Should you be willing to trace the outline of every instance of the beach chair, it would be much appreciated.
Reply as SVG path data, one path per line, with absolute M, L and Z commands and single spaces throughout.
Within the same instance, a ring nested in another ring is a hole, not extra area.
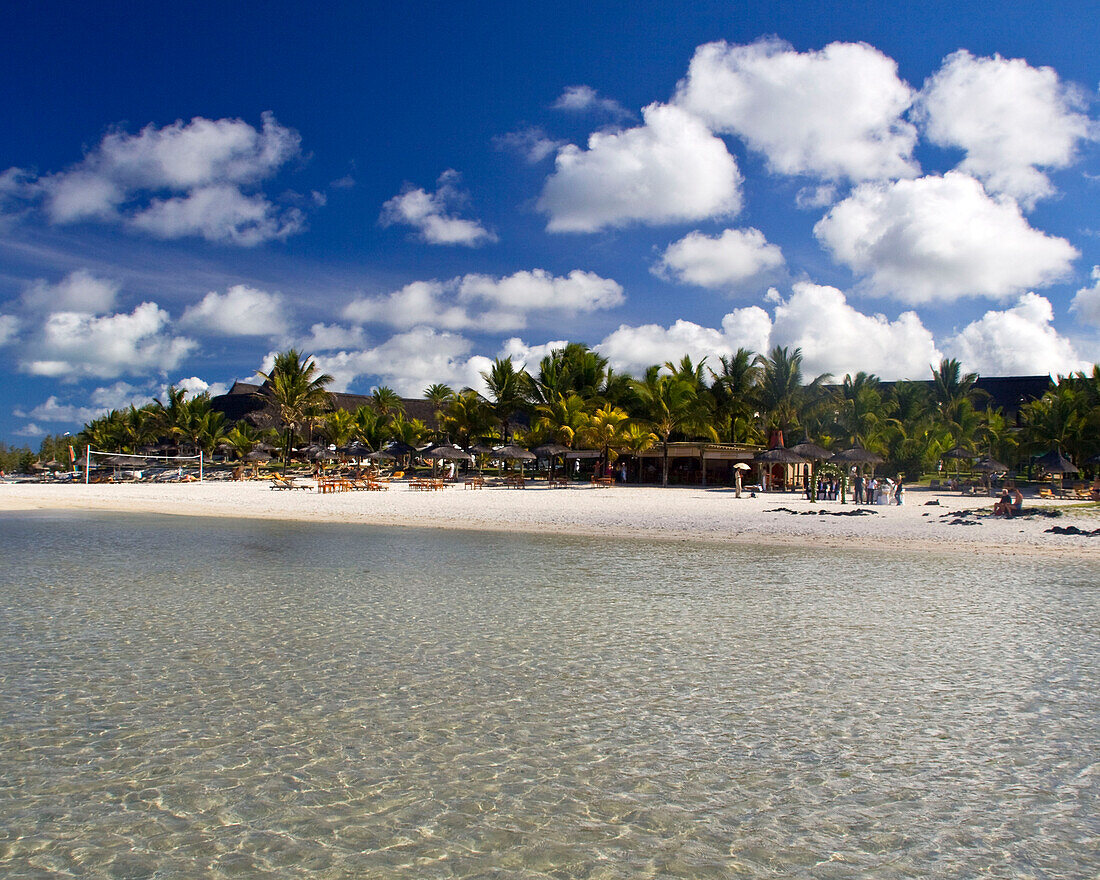
M 1038 490 L 1038 494 L 1039 498 L 1044 499 L 1053 499 L 1055 496 L 1052 490 L 1047 486 L 1040 486 Z

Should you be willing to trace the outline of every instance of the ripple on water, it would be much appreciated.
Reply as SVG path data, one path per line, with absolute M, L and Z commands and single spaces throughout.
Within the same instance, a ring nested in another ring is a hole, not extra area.
M 945 557 L 495 535 L 330 526 L 73 515 L 0 517 L 0 695 L 6 712 L 0 760 L 0 869 L 7 876 L 174 877 L 775 877 L 1094 877 L 1100 870 L 1098 739 L 1098 563 L 1016 562 L 1011 580 L 995 566 Z

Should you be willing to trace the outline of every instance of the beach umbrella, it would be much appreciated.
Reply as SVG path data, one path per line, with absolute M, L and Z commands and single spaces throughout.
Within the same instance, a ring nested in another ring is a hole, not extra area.
M 402 441 L 397 440 L 385 445 L 384 450 L 396 458 L 405 456 L 414 455 L 419 453 L 418 449 Z
M 550 462 L 549 478 L 552 479 L 554 475 L 555 456 L 563 455 L 569 452 L 570 448 L 563 445 L 555 443 L 547 443 L 535 448 L 533 451 L 538 457 L 544 458 L 548 458 Z
M 944 458 L 967 459 L 975 459 L 979 457 L 976 453 L 971 450 L 959 445 L 943 453 L 941 457 Z
M 570 448 L 560 444 L 552 443 L 547 443 L 535 448 L 532 452 L 538 457 L 551 458 L 555 456 L 567 454 L 570 450 Z
M 380 451 L 373 452 L 366 455 L 364 457 L 375 461 L 386 460 L 394 460 L 396 456 L 385 450 L 378 450 Z
M 366 456 L 372 451 L 371 448 L 360 440 L 356 439 L 350 443 L 343 446 L 337 447 L 337 451 L 350 457 L 360 459 Z
M 523 461 L 535 460 L 538 456 L 524 448 L 513 444 L 507 445 L 495 450 L 493 454 L 499 458 L 505 460 L 520 461 L 520 475 L 523 476 Z
M 802 442 L 789 448 L 789 451 L 796 453 L 806 459 L 815 460 L 827 460 L 831 458 L 833 453 L 814 443 L 808 440 Z
M 1077 473 L 1078 469 L 1074 463 L 1062 455 L 1059 450 L 1055 449 L 1036 459 L 1034 463 L 1042 469 L 1051 474 Z
M 265 451 L 258 448 L 257 447 L 243 457 L 245 461 L 257 463 L 271 460 L 272 456 Z
M 1008 466 L 990 458 L 985 458 L 978 461 L 973 464 L 973 470 L 990 474 L 1004 472 L 1008 471 Z
M 472 455 L 451 444 L 439 444 L 424 451 L 422 454 L 426 457 L 434 459 L 452 461 L 473 461 Z
M 807 459 L 792 450 L 781 447 L 776 448 L 755 454 L 754 459 L 761 462 L 791 464 L 805 463 Z
M 733 465 L 734 469 L 742 471 L 746 471 L 751 470 L 751 467 L 747 464 L 743 462 L 738 462 Z
M 881 463 L 885 460 L 879 455 L 861 447 L 857 446 L 834 454 L 829 460 L 833 462 L 848 464 L 876 464 Z

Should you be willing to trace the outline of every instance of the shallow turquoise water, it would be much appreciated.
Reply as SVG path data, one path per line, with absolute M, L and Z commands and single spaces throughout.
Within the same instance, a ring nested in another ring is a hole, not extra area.
M 666 877 L 1095 877 L 1100 871 L 1100 674 L 1100 562 L 1065 562 L 637 542 L 198 519 L 50 514 L 0 517 L 0 875 L 11 877 Z

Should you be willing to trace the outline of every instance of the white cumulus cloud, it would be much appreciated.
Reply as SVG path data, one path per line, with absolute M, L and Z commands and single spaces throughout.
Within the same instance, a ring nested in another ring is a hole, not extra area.
M 253 246 L 271 240 L 281 240 L 301 230 L 304 225 L 304 215 L 296 208 L 279 209 L 261 195 L 246 195 L 235 186 L 223 184 L 196 189 L 185 195 L 162 200 L 153 200 L 148 207 L 132 216 L 130 222 L 133 227 L 165 239 L 198 236 L 208 241 Z
M 714 42 L 698 47 L 674 101 L 703 120 L 713 131 L 738 135 L 750 148 L 764 154 L 772 171 L 788 175 L 811 175 L 830 180 L 867 181 L 913 176 L 919 171 L 911 155 L 916 142 L 916 128 L 902 118 L 913 98 L 912 88 L 898 78 L 896 62 L 865 43 L 833 43 L 818 51 L 799 53 L 785 42 L 772 38 L 745 45 Z
M 114 306 L 121 285 L 114 281 L 97 278 L 86 270 L 81 269 L 72 272 L 55 285 L 41 279 L 34 282 L 25 290 L 21 297 L 24 307 L 35 312 L 49 312 L 68 311 L 95 314 L 109 312 Z
M 1091 287 L 1082 288 L 1077 291 L 1070 305 L 1070 312 L 1075 313 L 1084 322 L 1100 328 L 1100 266 L 1094 266 L 1091 273 L 1093 283 Z
M 348 320 L 364 323 L 383 323 L 400 328 L 410 328 L 421 325 L 447 330 L 479 329 L 504 333 L 525 327 L 528 314 L 553 312 L 571 314 L 613 308 L 625 300 L 619 283 L 588 272 L 574 270 L 566 276 L 554 276 L 544 270 L 536 269 L 502 277 L 472 274 L 445 281 L 416 281 L 386 295 L 359 297 L 346 306 L 342 315 Z
M 1003 311 L 989 311 L 943 343 L 946 353 L 960 361 L 965 369 L 985 375 L 1015 375 L 1068 374 L 1074 371 L 1088 369 L 1092 366 L 1078 355 L 1071 342 L 1060 335 L 1052 325 L 1053 309 L 1049 300 L 1032 292 L 1023 295 L 1013 307 Z
M 637 223 L 658 224 L 737 214 L 741 206 L 741 175 L 725 144 L 692 115 L 675 106 L 654 104 L 643 109 L 644 125 L 618 132 L 598 132 L 590 135 L 587 151 L 570 144 L 557 153 L 554 173 L 547 179 L 537 208 L 550 216 L 546 229 L 553 232 L 590 232 Z
M 61 224 L 85 221 L 120 222 L 165 238 L 199 235 L 209 240 L 248 246 L 289 235 L 302 228 L 302 215 L 295 209 L 280 209 L 261 194 L 244 192 L 270 177 L 301 152 L 298 133 L 279 124 L 271 113 L 264 113 L 260 130 L 239 119 L 210 120 L 200 117 L 163 127 L 150 124 L 135 135 L 120 131 L 111 132 L 79 162 L 66 170 L 38 177 L 16 168 L 4 171 L 5 191 L 25 201 L 40 198 L 49 220 Z
M 201 301 L 187 308 L 180 321 L 181 325 L 195 328 L 213 334 L 225 336 L 274 336 L 286 333 L 287 321 L 284 312 L 284 304 L 281 296 L 243 285 L 233 285 L 223 295 L 210 290 Z
M 776 305 L 772 330 L 772 344 L 802 349 L 804 374 L 809 378 L 827 372 L 838 378 L 862 370 L 888 380 L 894 380 L 919 376 L 927 372 L 929 364 L 938 363 L 942 357 L 929 330 L 925 328 L 914 311 L 903 312 L 895 322 L 881 314 L 867 315 L 852 307 L 839 289 L 806 282 L 793 284 L 791 298 Z
M 882 184 L 863 184 L 815 225 L 814 233 L 836 259 L 867 279 L 868 292 L 916 304 L 969 297 L 1003 298 L 1053 282 L 1066 275 L 1078 253 L 1065 239 L 1049 236 L 1029 226 L 1015 201 L 1007 197 L 991 198 L 976 179 L 957 171 L 942 175 Z
M 418 327 L 398 334 L 375 347 L 320 355 L 315 359 L 319 368 L 335 377 L 334 390 L 345 390 L 359 376 L 377 377 L 380 382 L 393 388 L 402 396 L 420 397 L 427 386 L 439 382 L 460 388 L 480 383 L 479 372 L 491 367 L 491 361 L 483 356 L 469 356 L 471 342 L 460 335 L 448 332 L 440 332 L 427 327 Z
M 427 243 L 439 245 L 461 245 L 473 247 L 498 240 L 496 236 L 476 221 L 460 218 L 451 213 L 452 208 L 467 202 L 467 195 L 459 188 L 460 176 L 455 170 L 447 170 L 440 176 L 435 193 L 428 193 L 424 189 L 408 187 L 401 193 L 387 201 L 383 206 L 380 220 L 385 225 L 408 225 L 418 230 L 420 238 Z
M 33 338 L 23 347 L 20 368 L 25 372 L 37 375 L 74 379 L 85 377 L 112 378 L 123 374 L 134 375 L 172 370 L 196 347 L 196 343 L 189 338 L 172 336 L 168 331 L 169 315 L 155 303 L 146 302 L 137 306 L 132 312 L 100 316 L 76 312 L 59 312 L 49 315 Z
M 736 290 L 754 281 L 759 285 L 763 277 L 784 265 L 782 251 L 778 246 L 767 242 L 763 233 L 753 227 L 745 230 L 727 229 L 715 238 L 696 231 L 669 245 L 654 268 L 656 274 L 706 288 Z
M 964 49 L 947 56 L 941 69 L 925 83 L 917 107 L 929 140 L 938 145 L 962 148 L 967 154 L 958 168 L 981 179 L 989 191 L 1011 195 L 1027 207 L 1054 191 L 1050 180 L 1039 168 L 1058 169 L 1073 163 L 1079 142 L 1090 137 L 1090 122 L 1084 113 L 1085 99 L 1077 90 L 1060 82 L 1057 73 L 1050 67 L 1034 68 L 1021 59 L 1004 59 L 1000 55 L 978 59 Z

